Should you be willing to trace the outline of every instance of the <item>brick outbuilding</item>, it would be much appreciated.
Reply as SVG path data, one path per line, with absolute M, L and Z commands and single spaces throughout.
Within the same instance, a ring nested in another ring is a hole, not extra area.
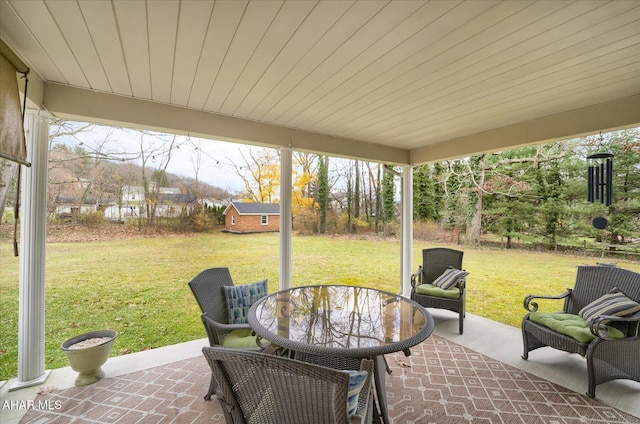
M 280 219 L 280 209 L 279 204 L 246 202 L 233 202 L 224 210 L 225 220 L 225 231 L 237 233 L 274 232 L 279 231 Z

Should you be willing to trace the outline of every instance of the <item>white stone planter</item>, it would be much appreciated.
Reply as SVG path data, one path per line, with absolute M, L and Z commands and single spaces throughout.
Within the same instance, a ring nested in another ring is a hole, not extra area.
M 117 335 L 116 331 L 108 330 L 100 330 L 82 334 L 66 340 L 61 346 L 66 355 L 70 365 L 73 370 L 79 373 L 75 381 L 75 386 L 80 386 L 92 384 L 105 376 L 104 372 L 101 368 L 108 358 L 113 342 Z M 98 344 L 86 347 L 76 348 L 70 348 L 75 344 L 86 341 L 90 339 L 98 339 L 101 338 L 109 338 Z

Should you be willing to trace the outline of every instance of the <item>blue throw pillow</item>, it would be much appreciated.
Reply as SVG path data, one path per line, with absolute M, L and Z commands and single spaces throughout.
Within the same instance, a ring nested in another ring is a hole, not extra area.
M 346 370 L 349 375 L 349 388 L 347 402 L 347 409 L 348 415 L 353 415 L 357 413 L 359 397 L 360 392 L 369 374 L 365 371 Z
M 236 286 L 223 286 L 224 291 L 227 303 L 228 313 L 228 324 L 236 324 L 247 323 L 248 312 L 252 304 L 261 298 L 267 295 L 267 279 L 251 284 Z

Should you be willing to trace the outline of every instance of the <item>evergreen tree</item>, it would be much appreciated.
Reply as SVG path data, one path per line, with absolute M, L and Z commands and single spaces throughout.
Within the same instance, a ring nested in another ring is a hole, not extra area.
M 360 204 L 361 200 L 360 189 L 360 171 L 359 160 L 356 159 L 355 162 L 354 193 L 354 210 L 353 215 L 356 219 L 360 217 Z
M 562 218 L 565 212 L 565 204 L 563 200 L 563 182 L 558 161 L 551 161 L 545 169 L 545 167 L 539 166 L 537 172 L 537 185 L 536 190 L 539 198 L 539 202 L 537 210 L 541 215 L 544 230 L 543 235 L 550 248 L 556 248 L 560 234 Z
M 328 194 L 329 189 L 328 184 L 328 157 L 320 155 L 318 161 L 318 185 L 317 200 L 319 207 L 319 232 L 323 235 L 326 231 L 326 223 L 328 204 Z
M 388 223 L 392 221 L 394 216 L 395 208 L 395 198 L 394 175 L 389 172 L 384 172 L 382 182 L 383 186 L 383 190 L 382 194 L 383 198 L 383 202 L 384 222 Z M 385 165 L 385 167 L 393 170 L 392 166 Z
M 413 189 L 414 219 L 422 221 L 440 221 L 440 207 L 436 190 L 436 186 L 430 165 L 425 164 L 420 166 L 414 167 L 413 172 Z
M 590 140 L 594 145 L 588 150 L 587 154 L 606 151 L 613 154 L 613 204 L 609 207 L 595 201 L 591 206 L 591 214 L 589 220 L 599 216 L 605 217 L 608 221 L 608 226 L 604 231 L 591 228 L 591 233 L 605 238 L 608 243 L 613 244 L 621 243 L 632 237 L 636 237 L 640 231 L 640 129 L 637 128 L 609 133 L 602 141 L 594 142 Z
M 347 217 L 346 232 L 353 232 L 354 228 L 352 226 L 353 205 L 354 201 L 353 197 L 353 182 L 352 180 L 353 176 L 349 170 L 346 180 L 347 187 L 346 188 Z

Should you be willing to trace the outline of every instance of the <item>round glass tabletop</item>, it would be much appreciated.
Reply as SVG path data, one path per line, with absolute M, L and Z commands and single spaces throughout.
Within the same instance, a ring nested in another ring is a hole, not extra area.
M 431 316 L 424 308 L 415 302 L 402 296 L 370 288 L 347 286 L 304 286 L 276 292 L 257 301 L 249 311 L 249 323 L 259 336 L 281 347 L 306 353 L 353 357 L 367 357 L 405 350 L 423 341 L 431 334 L 434 324 Z

